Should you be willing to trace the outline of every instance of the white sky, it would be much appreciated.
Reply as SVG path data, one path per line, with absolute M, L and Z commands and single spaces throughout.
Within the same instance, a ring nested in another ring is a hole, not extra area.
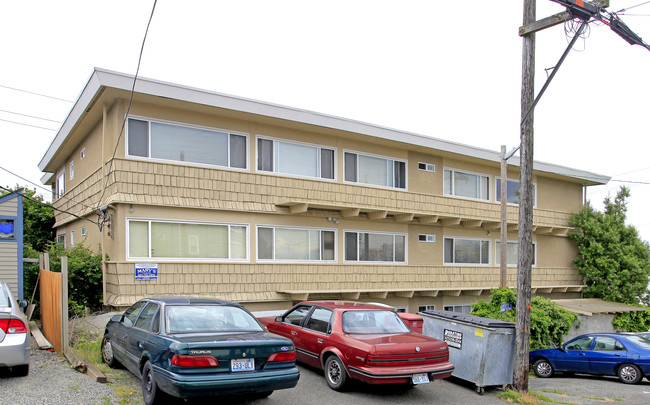
M 141 76 L 343 117 L 498 151 L 503 143 L 509 149 L 519 144 L 521 68 L 522 41 L 517 30 L 522 23 L 523 1 L 411 1 L 355 0 L 237 1 L 159 0 L 142 57 Z M 576 50 L 570 53 L 535 111 L 535 159 L 610 176 L 615 180 L 650 182 L 650 75 L 650 50 L 630 45 L 604 25 L 590 24 L 590 37 L 577 42 Z M 75 101 L 95 66 L 134 75 L 153 0 L 26 1 L 0 1 L 0 85 Z M 57 132 L 10 123 L 6 120 L 55 129 L 61 124 L 12 114 L 7 111 L 63 122 L 73 103 L 45 98 L 0 87 L 0 166 L 38 184 L 42 174 L 36 167 Z M 643 239 L 650 241 L 650 185 L 612 181 L 608 185 L 590 188 L 587 196 L 595 207 L 602 208 L 602 200 L 624 184 L 632 189 L 627 220 L 638 228 Z M 563 24 L 536 34 L 536 94 L 546 79 L 545 68 L 554 67 L 568 44 Z M 650 43 L 650 4 L 644 0 L 611 0 L 609 11 L 629 10 L 619 16 L 635 32 Z M 548 0 L 537 0 L 537 19 L 562 11 L 563 7 Z M 0 186 L 28 185 L 24 181 L 0 169 Z

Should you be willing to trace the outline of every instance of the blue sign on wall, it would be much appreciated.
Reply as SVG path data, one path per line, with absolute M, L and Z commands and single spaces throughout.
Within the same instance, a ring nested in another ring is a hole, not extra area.
M 509 310 L 513 308 L 511 303 L 506 303 L 501 305 L 501 312 Z
M 158 268 L 158 263 L 135 263 L 135 280 L 157 280 Z

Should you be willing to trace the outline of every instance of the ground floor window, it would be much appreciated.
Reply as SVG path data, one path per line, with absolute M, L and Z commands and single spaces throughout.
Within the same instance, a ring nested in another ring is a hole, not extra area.
M 335 231 L 331 230 L 304 228 L 272 227 L 273 226 L 258 226 L 257 231 L 257 260 L 295 261 L 335 261 Z
M 418 307 L 418 312 L 422 312 L 428 310 L 435 310 L 435 305 L 421 305 L 419 306 Z
M 243 260 L 247 259 L 248 246 L 247 242 L 248 226 L 240 224 L 195 223 L 147 220 L 128 220 L 128 258 L 195 259 L 210 259 Z
M 456 312 L 466 314 L 470 314 L 471 310 L 471 305 L 446 305 L 442 308 L 446 311 Z

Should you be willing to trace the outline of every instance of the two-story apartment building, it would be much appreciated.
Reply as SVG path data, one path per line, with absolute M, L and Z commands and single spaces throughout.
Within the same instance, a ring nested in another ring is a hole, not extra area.
M 499 285 L 500 182 L 500 153 L 443 140 L 331 116 L 138 77 L 132 94 L 133 76 L 96 69 L 40 163 L 45 182 L 54 188 L 56 212 L 56 231 L 59 242 L 69 246 L 80 242 L 110 257 L 104 265 L 105 304 L 125 307 L 143 296 L 175 294 L 213 296 L 240 301 L 253 310 L 285 308 L 297 300 L 327 298 L 382 302 L 414 312 L 426 308 L 468 311 L 468 306 Z M 609 177 L 536 161 L 534 168 L 535 197 L 533 292 L 551 297 L 580 297 L 584 282 L 571 262 L 577 251 L 567 236 L 569 216 L 582 208 L 586 186 L 607 183 Z M 516 157 L 508 172 L 508 285 L 516 286 L 518 167 Z

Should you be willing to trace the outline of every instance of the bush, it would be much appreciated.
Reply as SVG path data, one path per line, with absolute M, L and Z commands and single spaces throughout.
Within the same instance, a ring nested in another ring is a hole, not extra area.
M 620 331 L 637 332 L 641 332 L 650 331 L 650 308 L 646 308 L 645 311 L 631 312 L 623 313 L 619 314 L 613 319 L 612 324 L 616 330 Z
M 540 296 L 532 297 L 531 305 L 530 350 L 535 350 L 560 345 L 564 338 L 578 318 L 576 315 L 558 306 L 550 300 Z M 503 288 L 491 290 L 490 302 L 480 301 L 472 306 L 472 315 L 512 322 L 516 322 L 516 289 Z M 502 304 L 509 304 L 513 308 L 502 311 Z

